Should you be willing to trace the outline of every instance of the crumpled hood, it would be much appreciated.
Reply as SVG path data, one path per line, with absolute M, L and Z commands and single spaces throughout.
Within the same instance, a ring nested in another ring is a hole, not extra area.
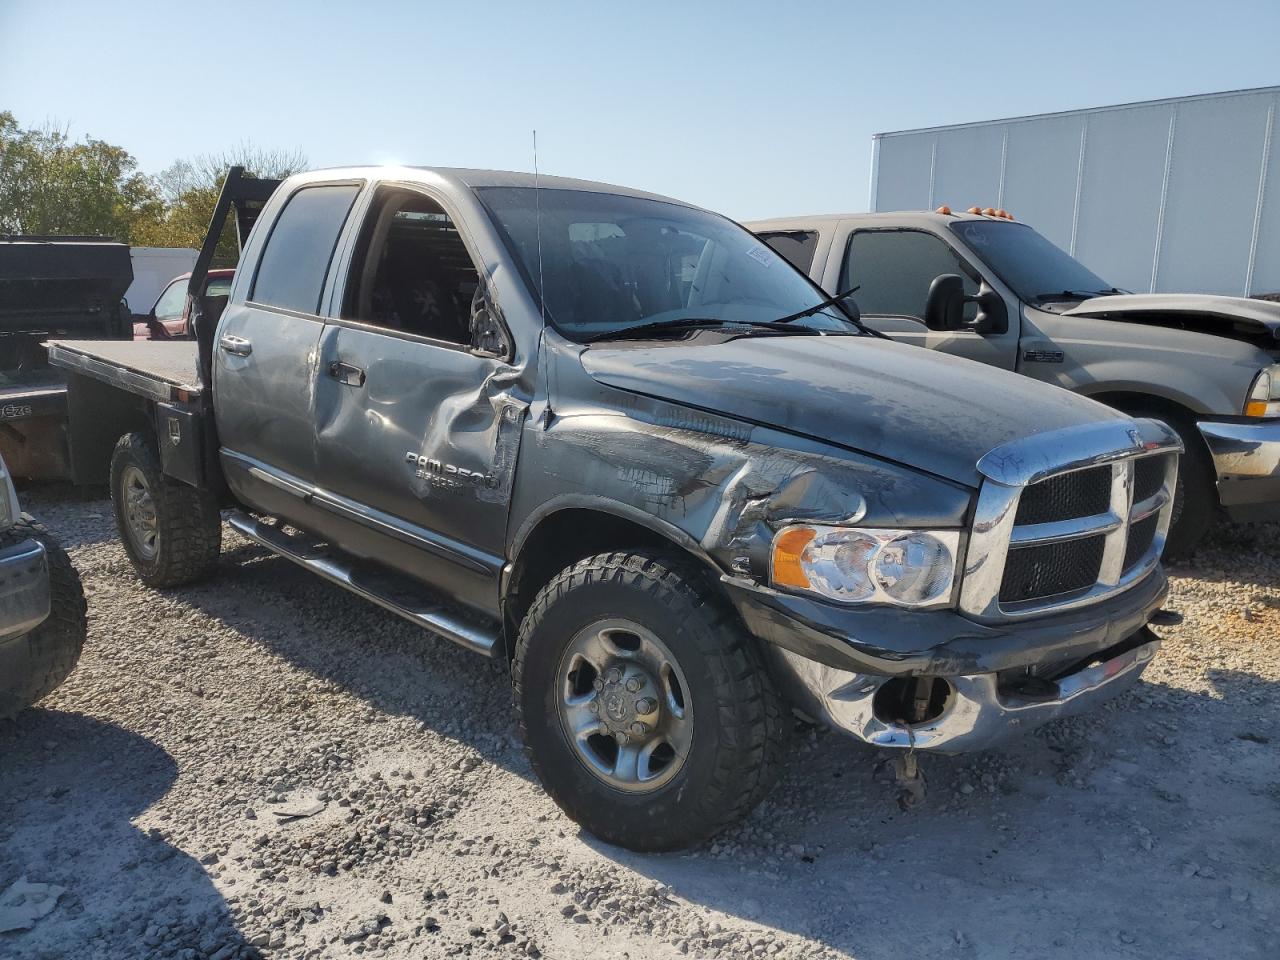
M 1063 313 L 1064 316 L 1102 317 L 1123 320 L 1140 315 L 1147 319 L 1153 314 L 1168 314 L 1174 326 L 1179 315 L 1189 315 L 1221 321 L 1224 334 L 1234 325 L 1241 324 L 1269 332 L 1274 339 L 1280 340 L 1280 303 L 1251 298 L 1210 295 L 1165 293 L 1113 295 L 1092 298 Z
M 815 438 L 972 486 L 980 480 L 975 464 L 983 454 L 1003 443 L 1038 432 L 1123 417 L 1094 401 L 993 367 L 920 348 L 868 337 L 758 336 L 725 341 L 595 345 L 584 351 L 580 359 L 589 375 L 605 385 Z

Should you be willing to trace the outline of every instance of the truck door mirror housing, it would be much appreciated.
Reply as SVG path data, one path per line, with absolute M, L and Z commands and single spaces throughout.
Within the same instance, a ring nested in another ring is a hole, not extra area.
M 1008 312 L 1003 297 L 986 283 L 982 282 L 978 294 L 968 297 L 964 291 L 964 278 L 956 274 L 945 274 L 937 277 L 931 283 L 925 306 L 924 321 L 929 330 L 948 331 L 967 329 L 982 335 L 1006 333 L 1008 329 Z M 978 308 L 977 315 L 972 321 L 966 322 L 964 318 L 964 308 L 967 303 L 976 303 Z
M 944 274 L 935 278 L 931 283 L 927 297 L 924 314 L 925 325 L 929 330 L 949 331 L 961 329 L 964 325 L 963 309 L 967 299 L 964 291 L 963 278 L 956 274 Z

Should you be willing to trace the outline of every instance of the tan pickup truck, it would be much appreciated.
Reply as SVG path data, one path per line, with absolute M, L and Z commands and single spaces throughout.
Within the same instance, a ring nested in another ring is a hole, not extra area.
M 1099 400 L 1127 413 L 1161 419 L 1177 430 L 1185 445 L 1166 553 L 1189 553 L 1220 511 L 1239 521 L 1280 520 L 1280 303 L 1244 298 L 1183 294 L 1130 294 L 1111 285 L 1028 226 L 994 212 L 955 214 L 944 208 L 933 211 L 794 217 L 745 224 L 776 250 L 831 293 L 849 292 L 865 323 L 895 339 L 1001 367 Z

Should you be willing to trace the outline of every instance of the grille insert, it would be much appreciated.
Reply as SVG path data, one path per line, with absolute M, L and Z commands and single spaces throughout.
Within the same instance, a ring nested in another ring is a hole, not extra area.
M 1112 476 L 1111 466 L 1101 466 L 1054 476 L 1030 485 L 1022 493 L 1015 521 L 1017 525 L 1047 523 L 1098 515 L 1110 510 Z
M 1080 539 L 1011 549 L 1008 554 L 998 600 L 1003 604 L 1013 604 L 1084 591 L 1092 588 L 1098 579 L 1105 546 L 1106 538 L 1102 535 Z
M 1124 571 L 1128 571 L 1145 557 L 1153 544 L 1159 517 L 1159 512 L 1131 525 L 1129 529 L 1123 566 Z
M 1155 495 L 1162 487 L 1165 479 L 1166 457 L 1162 456 L 1153 456 L 1136 460 L 1134 466 L 1134 503 L 1140 503 Z

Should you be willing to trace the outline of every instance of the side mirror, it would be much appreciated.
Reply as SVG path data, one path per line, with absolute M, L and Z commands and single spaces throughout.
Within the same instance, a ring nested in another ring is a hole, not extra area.
M 938 277 L 931 283 L 925 306 L 924 321 L 929 330 L 950 331 L 969 329 L 981 335 L 1006 333 L 1008 329 L 1008 312 L 1003 297 L 983 281 L 976 296 L 967 296 L 964 291 L 964 278 L 955 274 L 945 274 Z M 964 308 L 967 303 L 975 303 L 978 309 L 975 319 L 967 324 L 964 318 Z
M 931 283 L 926 302 L 924 314 L 925 325 L 929 330 L 950 331 L 960 329 L 964 326 L 963 309 L 967 299 L 964 292 L 963 278 L 955 274 L 945 274 L 935 278 Z

